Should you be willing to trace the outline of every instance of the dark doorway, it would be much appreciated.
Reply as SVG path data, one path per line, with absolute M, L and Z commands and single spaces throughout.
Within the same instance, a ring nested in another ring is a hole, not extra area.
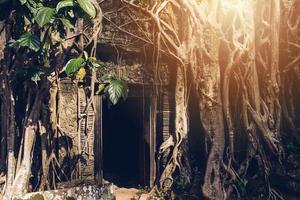
M 142 150 L 145 146 L 144 135 L 145 129 L 144 108 L 145 102 L 143 98 L 135 97 L 131 97 L 124 101 L 120 102 L 114 106 L 109 105 L 108 101 L 104 99 L 103 106 L 103 167 L 104 179 L 115 184 L 120 187 L 135 187 L 143 184 L 143 177 L 141 177 L 143 167 L 141 154 L 144 154 Z

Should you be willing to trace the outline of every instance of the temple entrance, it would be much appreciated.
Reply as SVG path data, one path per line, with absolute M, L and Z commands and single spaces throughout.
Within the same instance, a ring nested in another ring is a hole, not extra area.
M 147 127 L 149 123 L 149 118 L 145 120 L 145 115 L 149 110 L 149 103 L 147 107 L 145 104 L 146 99 L 138 97 L 130 97 L 125 101 L 123 101 L 114 106 L 109 105 L 107 100 L 103 100 L 103 173 L 104 179 L 115 184 L 120 187 L 134 187 L 147 184 L 146 177 L 149 170 L 149 152 L 145 151 L 148 147 L 145 137 L 147 134 Z
M 104 184 L 103 179 L 120 187 L 129 187 L 148 186 L 153 187 L 156 177 L 156 162 L 155 157 L 157 145 L 156 141 L 157 127 L 157 96 L 153 95 L 153 88 L 140 85 L 129 85 L 129 96 L 126 101 L 122 101 L 114 106 L 110 105 L 108 100 L 98 95 L 95 96 L 95 109 L 97 114 L 95 118 L 94 130 L 95 132 L 95 145 L 94 149 L 95 155 L 95 181 L 99 184 Z

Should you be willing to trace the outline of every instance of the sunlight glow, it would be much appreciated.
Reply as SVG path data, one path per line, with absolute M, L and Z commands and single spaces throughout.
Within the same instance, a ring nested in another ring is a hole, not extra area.
M 251 10 L 252 2 L 253 1 L 245 0 L 224 0 L 222 1 L 221 2 L 221 6 L 224 11 L 232 10 L 236 10 L 234 11 L 239 12 L 247 10 Z

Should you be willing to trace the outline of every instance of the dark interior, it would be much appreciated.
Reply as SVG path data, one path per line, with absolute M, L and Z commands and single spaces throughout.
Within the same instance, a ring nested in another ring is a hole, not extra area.
M 131 97 L 124 101 L 120 102 L 114 106 L 110 105 L 107 100 L 104 101 L 103 106 L 103 163 L 104 167 L 103 171 L 104 175 L 104 179 L 115 184 L 120 187 L 132 187 L 140 185 L 141 181 L 140 172 L 141 169 L 140 164 L 140 155 L 141 143 L 143 136 L 143 103 L 142 98 Z

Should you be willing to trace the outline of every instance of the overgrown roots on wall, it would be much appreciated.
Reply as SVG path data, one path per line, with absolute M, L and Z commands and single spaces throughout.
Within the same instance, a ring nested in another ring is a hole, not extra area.
M 298 1 L 270 0 L 266 1 L 216 0 L 198 2 L 185 0 L 171 1 L 138 2 L 122 0 L 124 8 L 136 16 L 134 23 L 142 30 L 140 37 L 144 37 L 147 45 L 152 45 L 158 54 L 153 66 L 158 66 L 162 59 L 166 57 L 178 63 L 169 68 L 177 68 L 176 99 L 176 131 L 162 146 L 161 150 L 170 151 L 170 159 L 160 178 L 158 188 L 164 191 L 172 188 L 174 176 L 188 175 L 192 179 L 190 165 L 183 162 L 182 156 L 187 158 L 188 152 L 188 146 L 185 141 L 188 134 L 188 100 L 191 84 L 197 95 L 199 111 L 201 122 L 208 140 L 209 151 L 207 156 L 205 174 L 203 179 L 202 192 L 207 199 L 223 199 L 231 197 L 239 197 L 244 194 L 250 182 L 254 183 L 257 179 L 266 184 L 267 196 L 273 198 L 281 198 L 269 181 L 270 176 L 284 168 L 283 162 L 288 153 L 284 151 L 287 143 L 295 139 L 295 144 L 299 146 L 299 134 L 296 129 L 298 118 L 295 114 L 297 105 L 296 100 L 299 94 L 294 84 L 298 82 L 297 70 L 299 65 L 299 13 L 295 12 L 300 6 Z M 243 153 L 237 153 L 242 143 L 247 147 Z M 144 18 L 146 22 L 140 23 Z
M 77 175 L 73 165 L 77 164 L 80 156 L 75 156 L 67 161 L 68 170 L 65 169 L 65 158 L 71 154 L 68 141 L 59 123 L 58 114 L 59 91 L 61 68 L 69 56 L 77 56 L 83 53 L 84 48 L 83 43 L 88 43 L 91 57 L 95 57 L 98 38 L 102 29 L 102 11 L 97 1 L 91 0 L 90 4 L 94 8 L 95 16 L 89 20 L 91 27 L 85 29 L 91 36 L 87 41 L 83 41 L 82 20 L 76 24 L 78 29 L 70 31 L 71 23 L 68 28 L 62 28 L 66 38 L 58 42 L 57 37 L 58 32 L 51 32 L 53 27 L 43 28 L 41 24 L 35 21 L 32 29 L 27 17 L 26 34 L 32 34 L 26 44 L 22 46 L 27 48 L 14 48 L 8 44 L 19 36 L 23 29 L 24 16 L 19 16 L 15 9 L 23 9 L 20 15 L 24 14 L 25 4 L 22 8 L 16 2 L 4 1 L 0 4 L 8 10 L 1 14 L 0 29 L 0 64 L 1 68 L 0 79 L 1 127 L 0 136 L 0 199 L 9 199 L 21 197 L 28 192 L 56 189 L 58 182 L 70 181 Z M 92 69 L 86 92 L 87 102 L 86 110 L 94 112 L 94 104 L 93 100 L 95 83 L 95 73 Z M 43 52 L 43 59 L 41 63 L 41 42 L 50 49 L 47 53 Z M 38 73 L 35 80 L 30 73 Z M 43 7 L 53 12 L 55 8 Z M 40 71 L 39 67 L 43 69 L 47 68 L 47 72 Z M 39 50 L 32 51 L 37 44 Z M 44 66 L 46 59 L 48 64 Z M 13 7 L 15 2 L 18 6 Z M 7 14 L 7 18 L 3 17 Z
M 158 176 L 151 194 L 170 195 L 178 176 L 187 185 L 186 190 L 193 188 L 196 177 L 193 168 L 203 170 L 198 188 L 206 199 L 231 199 L 240 198 L 248 194 L 277 199 L 282 198 L 276 187 L 282 187 L 300 193 L 296 183 L 300 178 L 293 168 L 287 165 L 291 162 L 298 162 L 300 137 L 299 132 L 299 98 L 300 34 L 300 1 L 296 0 L 165 0 L 145 1 L 121 0 L 114 11 L 102 12 L 97 6 L 97 17 L 93 28 L 95 32 L 91 41 L 93 56 L 96 56 L 96 41 L 101 30 L 102 16 L 106 25 L 119 34 L 126 35 L 129 44 L 115 45 L 121 49 L 144 48 L 147 55 L 151 51 L 150 59 L 156 72 L 162 63 L 167 61 L 171 70 L 176 71 L 175 97 L 176 109 L 174 134 L 160 146 L 159 154 L 167 154 L 168 161 L 163 170 Z M 14 107 L 15 101 L 6 77 L 8 63 L 3 63 L 1 95 L 5 110 L 1 109 L 8 117 L 6 124 L 10 135 L 7 140 L 8 168 L 6 176 L 6 188 L 8 192 L 22 193 L 26 192 L 31 171 L 35 138 L 37 132 L 43 134 L 45 128 L 55 134 L 59 131 L 56 109 L 57 90 L 49 88 L 58 81 L 51 80 L 51 86 L 46 84 L 43 88 L 50 89 L 49 99 L 45 100 L 42 87 L 28 93 L 26 112 L 23 130 L 15 130 Z M 191 98 L 197 99 L 198 109 L 193 111 L 199 114 L 204 133 L 206 138 L 207 151 L 204 157 L 205 169 L 190 163 L 189 134 L 189 103 Z M 41 154 L 43 161 L 41 184 L 41 190 L 51 188 L 56 179 L 46 175 L 52 165 L 58 165 L 54 154 L 48 151 Z M 16 140 L 21 144 L 17 162 L 12 154 Z M 42 105 L 50 105 L 47 119 L 41 119 Z M 285 179 L 277 184 L 269 182 L 272 177 Z M 92 76 L 90 94 L 94 93 L 94 76 Z M 46 144 L 42 134 L 42 147 L 51 146 L 51 142 Z M 93 107 L 93 99 L 91 94 L 88 105 Z M 54 166 L 51 172 L 54 177 L 56 172 Z M 118 13 L 126 17 L 118 19 Z M 109 41 L 116 42 L 113 35 Z M 6 37 L 2 31 L 1 39 Z M 48 119 L 51 123 L 50 128 L 47 124 Z M 31 94 L 35 94 L 35 98 L 31 99 Z M 3 178 L 0 173 L 0 185 Z M 156 77 L 159 86 L 160 79 Z M 16 183 L 22 183 L 19 188 Z M 0 46 L 3 53 L 5 49 Z M 189 95 L 196 94 L 194 98 Z

